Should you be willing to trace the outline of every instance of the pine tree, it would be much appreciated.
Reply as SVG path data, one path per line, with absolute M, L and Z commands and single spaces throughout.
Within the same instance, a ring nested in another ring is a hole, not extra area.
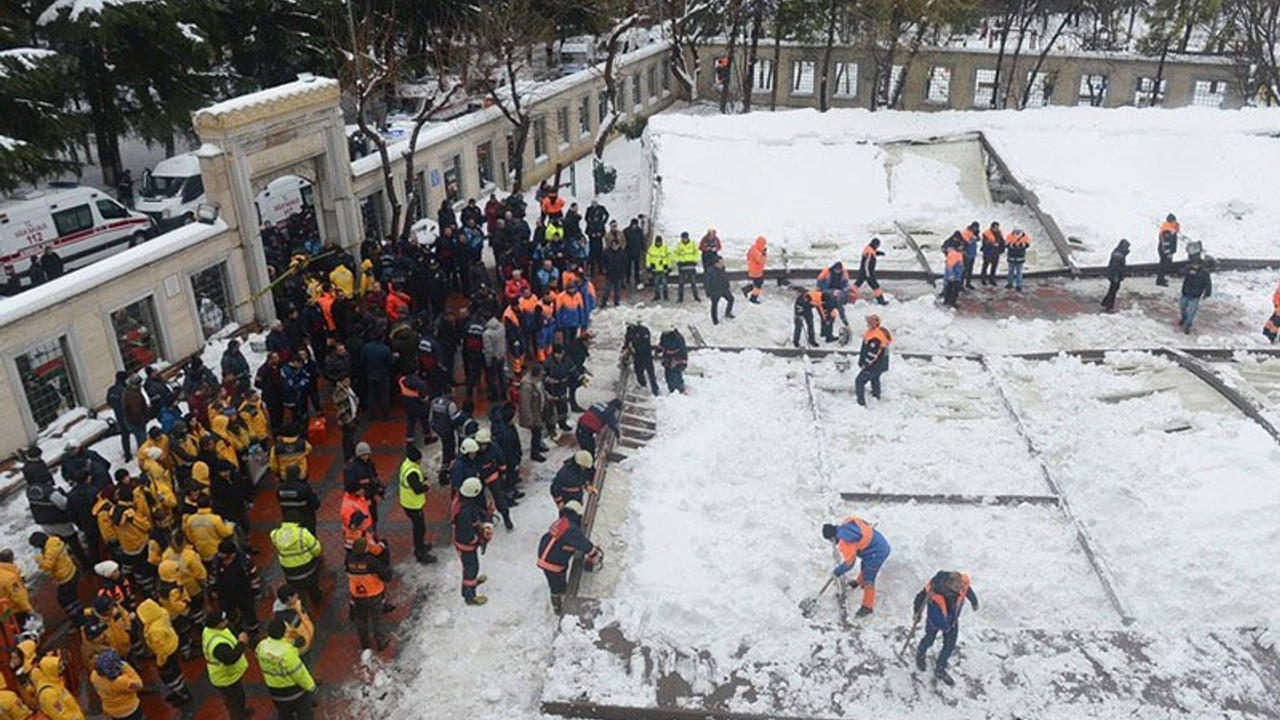
M 70 159 L 77 130 L 75 118 L 66 111 L 67 102 L 62 92 L 69 80 L 68 60 L 45 48 L 31 47 L 32 25 L 20 0 L 0 0 L 0 191 L 7 191 L 73 169 Z
M 95 138 L 105 185 L 114 187 L 121 169 L 119 137 L 132 132 L 149 143 L 160 143 L 172 150 L 174 133 L 190 131 L 190 114 L 209 102 L 213 85 L 209 71 L 212 52 L 199 27 L 190 21 L 190 8 L 178 0 L 54 0 L 38 17 L 37 24 L 53 49 L 74 60 L 76 100 L 87 108 L 88 121 Z

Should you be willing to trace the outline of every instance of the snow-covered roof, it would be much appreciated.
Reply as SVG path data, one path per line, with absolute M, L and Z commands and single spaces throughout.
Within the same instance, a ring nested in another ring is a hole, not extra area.
M 183 226 L 137 246 L 62 276 L 11 298 L 0 300 L 0 328 L 53 307 L 129 272 L 158 261 L 227 231 L 228 227 L 224 220 L 218 219 L 212 224 L 194 223 Z
M 421 150 L 450 137 L 479 127 L 502 116 L 501 110 L 495 105 L 446 122 L 424 128 L 419 136 L 416 150 Z M 524 98 L 525 102 L 532 105 L 579 86 L 603 74 L 604 63 L 602 62 L 583 70 L 549 82 L 533 83 Z M 614 69 L 621 69 L 654 56 L 668 49 L 669 43 L 661 42 L 652 44 L 638 51 L 618 56 Z M 380 168 L 380 156 L 375 153 L 352 162 L 352 174 L 358 177 Z M 401 157 L 407 148 L 408 140 L 389 146 L 389 156 L 394 158 Z
M 193 125 L 197 127 L 222 128 L 251 121 L 257 117 L 257 111 L 284 102 L 292 101 L 301 104 L 313 98 L 317 101 L 327 97 L 337 98 L 340 93 L 339 83 L 336 79 L 306 75 L 295 81 L 234 98 L 198 110 L 193 115 Z

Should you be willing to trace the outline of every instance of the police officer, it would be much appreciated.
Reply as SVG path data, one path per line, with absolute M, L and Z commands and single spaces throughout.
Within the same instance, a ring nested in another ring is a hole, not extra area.
M 284 478 L 281 481 L 276 492 L 284 521 L 296 523 L 313 534 L 316 532 L 316 512 L 320 506 L 320 501 L 312 486 L 302 476 L 303 469 L 297 465 L 290 465 L 286 467 Z
M 889 363 L 888 347 L 891 342 L 891 336 L 888 330 L 882 327 L 879 316 L 874 314 L 866 316 L 867 330 L 863 337 L 859 358 L 860 370 L 855 381 L 855 387 L 858 405 L 866 406 L 865 387 L 868 381 L 871 385 L 872 397 L 879 399 L 881 392 L 880 376 L 887 371 Z
M 412 525 L 412 536 L 415 559 L 420 563 L 427 564 L 435 563 L 438 559 L 429 552 L 433 546 L 425 541 L 425 521 L 423 511 L 428 490 L 421 468 L 422 454 L 417 445 L 411 444 L 406 447 L 406 456 L 398 470 L 399 501 L 402 508 Z
M 603 560 L 603 550 L 591 542 L 580 528 L 583 506 L 579 501 L 574 500 L 565 503 L 561 509 L 559 517 L 539 541 L 537 566 L 545 573 L 549 588 L 553 610 L 558 616 L 563 610 L 563 599 L 566 588 L 566 576 L 570 560 L 578 553 L 584 553 L 585 570 L 594 570 Z
M 249 635 L 244 632 L 234 635 L 228 627 L 227 617 L 223 611 L 217 610 L 208 614 L 202 636 L 202 648 L 211 685 L 222 695 L 231 720 L 247 720 L 249 716 L 242 679 L 248 667 L 246 652 L 249 642 Z
M 943 636 L 943 644 L 935 666 L 935 677 L 950 687 L 955 683 L 946 670 L 948 660 L 956 646 L 959 628 L 959 616 L 967 599 L 976 611 L 980 608 L 978 598 L 970 586 L 970 579 L 967 574 L 949 571 L 939 571 L 916 596 L 913 605 L 917 623 L 923 610 L 927 607 L 926 631 L 916 650 L 916 666 L 921 672 L 926 669 L 926 653 L 940 631 Z
M 449 483 L 449 469 L 454 460 L 457 450 L 457 430 L 467 419 L 450 396 L 445 389 L 430 402 L 430 423 L 432 431 L 441 439 L 441 460 L 439 476 L 439 484 L 443 486 Z

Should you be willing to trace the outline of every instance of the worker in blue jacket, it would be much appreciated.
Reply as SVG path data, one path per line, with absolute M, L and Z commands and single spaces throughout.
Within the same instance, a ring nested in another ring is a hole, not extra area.
M 603 551 L 587 537 L 580 527 L 583 505 L 578 500 L 571 500 L 562 506 L 559 517 L 542 537 L 538 545 L 538 567 L 543 570 L 549 586 L 553 611 L 558 615 L 563 611 L 563 599 L 567 585 L 566 579 L 569 563 L 576 554 L 582 553 L 584 557 L 584 569 L 591 571 L 597 568 L 603 560 Z
M 891 551 L 890 545 L 884 536 L 866 522 L 852 515 L 847 517 L 838 525 L 824 524 L 822 528 L 823 538 L 835 543 L 842 559 L 833 570 L 835 577 L 842 577 L 854 567 L 856 561 L 861 560 L 861 567 L 856 579 L 850 583 L 850 587 L 863 589 L 862 605 L 856 613 L 857 617 L 865 617 L 873 612 L 876 598 L 875 581 L 881 568 Z
M 926 669 L 925 653 L 930 648 L 939 632 L 943 634 L 943 645 L 935 665 L 935 677 L 950 687 L 955 683 L 946 670 L 947 663 L 957 643 L 960 615 L 966 600 L 971 602 L 975 611 L 979 609 L 978 597 L 971 587 L 969 575 L 959 572 L 939 571 L 915 597 L 913 605 L 917 623 L 923 609 L 927 608 L 926 631 L 916 651 L 916 666 L 921 672 Z

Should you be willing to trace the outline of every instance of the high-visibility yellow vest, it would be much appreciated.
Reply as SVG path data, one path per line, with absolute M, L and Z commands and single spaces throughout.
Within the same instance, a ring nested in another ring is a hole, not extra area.
M 410 486 L 408 480 L 409 475 L 417 474 L 420 482 L 422 481 L 422 473 L 420 465 L 406 458 L 402 463 L 399 469 L 400 503 L 407 510 L 419 510 L 425 506 L 426 493 L 417 493 Z
M 303 566 L 320 556 L 321 552 L 320 543 L 310 531 L 293 522 L 285 522 L 280 526 L 270 532 L 270 539 L 275 549 L 282 568 L 291 568 Z
M 227 687 L 237 682 L 245 674 L 248 664 L 247 659 L 244 653 L 233 665 L 226 665 L 216 659 L 213 653 L 218 645 L 227 644 L 233 646 L 238 645 L 238 639 L 228 628 L 216 629 L 205 627 L 202 634 L 202 645 L 211 684 L 216 687 Z

